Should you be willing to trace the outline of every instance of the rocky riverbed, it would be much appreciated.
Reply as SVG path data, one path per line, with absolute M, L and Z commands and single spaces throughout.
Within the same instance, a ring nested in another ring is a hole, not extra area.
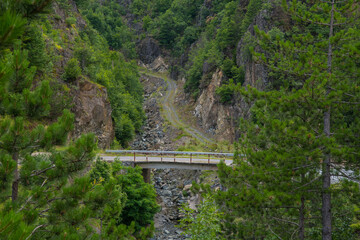
M 165 95 L 166 91 L 167 85 L 164 79 L 146 75 L 143 74 L 140 80 L 144 87 L 144 106 L 146 117 L 145 123 L 141 130 L 141 133 L 137 135 L 131 146 L 132 149 L 141 150 L 176 150 L 177 148 L 190 140 L 188 136 L 181 136 L 183 132 L 180 130 L 174 127 L 161 116 L 161 98 Z
M 161 207 L 161 211 L 155 216 L 154 221 L 156 230 L 155 235 L 151 240 L 180 240 L 189 238 L 189 236 L 182 234 L 182 230 L 176 227 L 182 216 L 179 210 L 183 204 L 188 204 L 195 209 L 200 200 L 200 195 L 191 193 L 191 189 L 193 181 L 199 183 L 202 179 L 201 171 L 191 170 L 164 169 L 152 169 L 152 181 L 156 190 L 158 203 Z M 162 98 L 166 93 L 167 82 L 163 79 L 143 74 L 141 77 L 141 81 L 144 87 L 144 105 L 145 113 L 147 118 L 141 132 L 135 139 L 131 145 L 132 149 L 143 150 L 174 150 L 190 141 L 190 138 L 180 130 L 174 127 L 162 116 L 161 112 L 162 108 L 160 103 Z M 213 187 L 217 186 L 218 180 L 216 178 L 210 178 L 210 182 Z
M 167 240 L 171 239 L 175 240 L 186 239 L 190 236 L 182 235 L 182 230 L 176 227 L 178 221 L 182 216 L 179 210 L 183 204 L 189 204 L 193 206 L 198 203 L 200 199 L 198 195 L 194 195 L 190 190 L 193 181 L 198 182 L 199 180 L 200 172 L 191 170 L 159 169 L 153 171 L 153 180 L 158 196 L 158 202 L 161 207 L 161 211 L 154 217 L 156 232 L 154 240 Z
M 152 170 L 152 180 L 158 195 L 158 202 L 161 207 L 161 211 L 156 215 L 154 221 L 155 223 L 156 233 L 152 240 L 167 240 L 171 239 L 175 240 L 186 239 L 188 236 L 181 234 L 182 230 L 176 227 L 181 216 L 179 210 L 182 204 L 191 202 L 193 206 L 199 201 L 199 197 L 195 195 L 191 194 L 190 188 L 193 181 L 199 181 L 200 172 L 191 170 L 157 169 Z M 164 79 L 146 75 L 141 75 L 141 81 L 144 87 L 144 105 L 145 113 L 147 118 L 141 133 L 136 138 L 131 145 L 132 149 L 143 150 L 175 150 L 190 139 L 186 136 L 180 136 L 182 131 L 174 127 L 163 118 L 161 114 L 161 107 L 160 103 L 162 98 L 166 92 L 166 83 Z

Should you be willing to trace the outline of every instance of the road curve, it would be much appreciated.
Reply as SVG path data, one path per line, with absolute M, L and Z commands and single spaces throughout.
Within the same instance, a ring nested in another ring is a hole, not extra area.
M 194 138 L 205 144 L 215 144 L 216 142 L 210 138 L 200 131 L 186 124 L 180 119 L 176 109 L 174 105 L 177 87 L 176 82 L 172 79 L 159 76 L 160 75 L 153 74 L 150 72 L 141 72 L 142 74 L 163 79 L 167 84 L 166 95 L 162 98 L 161 103 L 163 110 L 165 116 L 169 122 L 177 128 L 182 127 L 186 133 L 190 135 Z

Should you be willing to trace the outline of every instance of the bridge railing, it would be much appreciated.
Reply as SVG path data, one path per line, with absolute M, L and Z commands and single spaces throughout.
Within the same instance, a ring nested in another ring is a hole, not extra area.
M 187 158 L 181 157 L 182 156 L 186 155 L 188 159 L 190 163 L 194 163 L 193 162 L 194 157 L 199 156 L 206 156 L 201 158 L 207 160 L 207 163 L 210 164 L 212 159 L 214 158 L 211 157 L 217 157 L 216 160 L 226 160 L 233 157 L 235 155 L 232 153 L 227 153 L 205 152 L 193 152 L 171 151 L 158 151 L 136 150 L 106 150 L 106 153 L 125 154 L 126 154 L 133 157 L 133 161 L 136 162 L 136 158 L 145 157 L 145 161 L 148 162 L 149 160 L 148 161 L 149 156 L 155 156 L 159 157 L 161 162 L 163 162 L 164 158 L 169 158 L 169 155 L 172 159 L 173 157 L 173 162 L 176 162 L 177 157 L 183 160 Z

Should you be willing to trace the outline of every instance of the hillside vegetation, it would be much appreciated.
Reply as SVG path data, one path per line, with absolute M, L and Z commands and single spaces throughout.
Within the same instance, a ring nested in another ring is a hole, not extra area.
M 118 161 L 111 164 L 95 161 L 98 141 L 93 133 L 85 133 L 77 138 L 69 139 L 69 134 L 73 131 L 76 121 L 75 114 L 70 111 L 79 106 L 74 106 L 73 100 L 84 82 L 91 83 L 86 86 L 95 86 L 97 94 L 87 97 L 101 99 L 98 95 L 108 94 L 112 109 L 116 138 L 125 147 L 145 120 L 142 108 L 142 87 L 139 82 L 139 76 L 135 62 L 129 61 L 121 52 L 110 50 L 107 40 L 98 33 L 77 10 L 74 1 L 58 1 L 37 0 L 33 1 L 0 1 L 0 239 L 147 239 L 154 233 L 153 218 L 158 209 L 154 187 L 144 182 L 140 169 L 125 167 Z
M 226 132 L 233 134 L 235 156 L 232 166 L 219 163 L 217 173 L 221 186 L 193 183 L 191 190 L 203 197 L 196 211 L 184 204 L 179 226 L 190 239 L 291 239 L 360 240 L 360 86 L 360 2 L 356 0 L 267 1 L 259 0 L 83 0 L 2 0 L 0 7 L 0 239 L 150 239 L 154 232 L 153 217 L 159 210 L 154 187 L 144 182 L 140 169 L 127 167 L 116 161 L 110 164 L 96 159 L 97 143 L 107 148 L 113 141 L 113 146 L 126 148 L 145 122 L 143 87 L 140 83 L 138 66 L 152 66 L 150 60 L 164 65 L 159 69 L 170 72 L 171 79 L 166 99 L 177 101 L 182 105 L 195 105 L 191 115 L 211 115 L 211 121 L 201 123 L 209 133 L 214 133 L 222 125 L 222 132 L 228 126 L 237 130 Z M 105 124 L 109 134 L 104 145 L 101 133 L 96 135 L 86 128 L 76 128 L 80 121 L 98 121 L 99 132 Z M 91 105 L 93 98 L 102 106 L 79 115 L 77 110 L 85 100 Z M 175 119 L 182 128 L 174 104 L 167 104 L 163 111 L 171 108 L 169 120 Z M 103 114 L 110 118 L 109 125 L 101 118 Z M 89 95 L 85 88 L 96 89 Z M 193 149 L 191 145 L 178 149 Z M 174 89 L 183 83 L 183 89 Z

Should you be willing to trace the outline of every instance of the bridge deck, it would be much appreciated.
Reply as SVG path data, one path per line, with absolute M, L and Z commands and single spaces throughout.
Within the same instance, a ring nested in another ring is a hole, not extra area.
M 173 168 L 178 169 L 203 170 L 217 170 L 217 165 L 220 161 L 224 161 L 226 165 L 231 165 L 233 161 L 229 159 L 234 154 L 228 153 L 210 153 L 188 152 L 169 152 L 161 151 L 163 152 L 155 151 L 132 151 L 128 150 L 122 151 L 117 151 L 111 150 L 106 152 L 117 153 L 119 154 L 116 156 L 102 155 L 101 158 L 102 160 L 111 162 L 117 159 L 124 162 L 132 163 L 146 169 L 154 168 L 159 169 Z

